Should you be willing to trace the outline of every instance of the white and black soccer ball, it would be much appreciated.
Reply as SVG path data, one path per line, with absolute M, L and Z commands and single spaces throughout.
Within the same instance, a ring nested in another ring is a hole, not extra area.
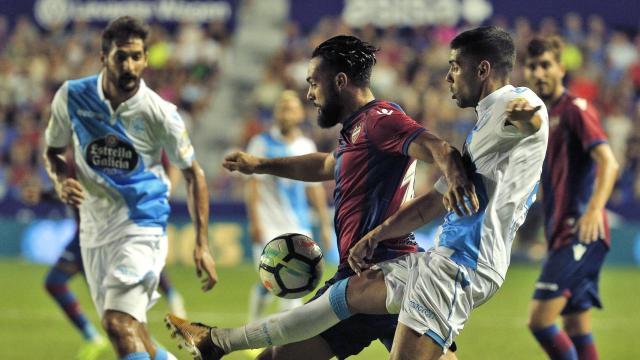
M 299 298 L 306 295 L 315 289 L 321 279 L 324 264 L 322 250 L 310 237 L 296 233 L 286 233 L 271 240 L 264 248 L 260 260 L 259 273 L 263 286 L 276 296 L 289 299 Z

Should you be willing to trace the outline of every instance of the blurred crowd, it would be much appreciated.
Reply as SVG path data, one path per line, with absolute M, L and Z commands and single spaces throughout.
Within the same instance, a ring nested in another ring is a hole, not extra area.
M 465 26 L 427 26 L 415 28 L 351 28 L 338 18 L 323 18 L 311 32 L 305 33 L 294 23 L 287 24 L 287 42 L 265 63 L 262 78 L 248 95 L 253 105 L 237 114 L 244 133 L 235 145 L 242 148 L 253 134 L 270 127 L 271 109 L 282 90 L 291 89 L 299 91 L 301 98 L 306 96 L 306 67 L 309 54 L 323 40 L 340 33 L 353 33 L 379 47 L 378 62 L 374 70 L 372 85 L 376 97 L 397 102 L 410 115 L 430 129 L 459 147 L 476 120 L 472 109 L 458 109 L 451 99 L 445 77 L 448 68 L 449 42 Z M 90 75 L 99 71 L 100 28 L 83 23 L 75 23 L 63 29 L 42 31 L 27 18 L 20 18 L 11 30 L 6 19 L 0 18 L 0 151 L 2 162 L 0 169 L 0 197 L 21 198 L 25 186 L 50 186 L 42 167 L 42 136 L 49 114 L 49 105 L 55 91 L 64 80 Z M 508 19 L 493 17 L 493 23 L 511 31 L 520 55 L 533 35 L 560 35 L 568 42 L 562 58 L 568 70 L 567 86 L 572 92 L 591 101 L 599 111 L 613 150 L 624 169 L 612 199 L 613 207 L 637 206 L 640 202 L 640 89 L 640 34 L 637 29 L 624 31 L 608 26 L 597 14 L 584 19 L 576 14 L 568 14 L 561 19 L 547 18 L 534 25 L 525 18 Z M 221 62 L 233 39 L 224 23 L 215 22 L 201 25 L 179 24 L 169 28 L 153 25 L 149 48 L 149 67 L 144 76 L 145 81 L 164 98 L 178 105 L 189 127 L 196 130 L 199 122 L 216 120 L 207 111 L 216 94 Z M 304 130 L 316 141 L 320 151 L 332 151 L 339 129 L 322 130 L 315 126 L 316 110 L 310 106 Z M 236 198 L 242 194 L 240 183 L 218 173 L 214 179 L 209 179 L 211 196 L 216 199 Z M 511 83 L 523 86 L 522 57 L 518 59 Z

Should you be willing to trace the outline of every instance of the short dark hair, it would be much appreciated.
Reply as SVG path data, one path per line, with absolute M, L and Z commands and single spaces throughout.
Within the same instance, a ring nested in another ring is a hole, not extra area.
M 548 51 L 552 53 L 556 61 L 559 63 L 561 62 L 561 58 L 564 47 L 564 43 L 562 39 L 558 36 L 551 36 L 547 37 L 535 37 L 528 43 L 527 48 L 527 57 L 534 57 L 541 56 L 543 53 Z
M 131 38 L 140 38 L 143 42 L 146 51 L 146 42 L 149 32 L 148 28 L 141 20 L 128 16 L 123 16 L 111 21 L 102 33 L 102 52 L 106 54 L 110 51 L 113 42 L 125 42 Z
M 504 75 L 508 75 L 513 69 L 515 58 L 515 48 L 513 40 L 509 34 L 504 30 L 495 26 L 484 26 L 469 30 L 461 33 L 454 38 L 451 43 L 451 49 L 456 50 L 460 50 L 461 56 L 470 57 L 478 63 L 483 60 L 488 60 L 493 68 Z
M 339 35 L 325 41 L 321 44 L 313 51 L 312 58 L 319 57 L 323 60 L 322 65 L 324 69 L 339 72 L 344 72 L 355 85 L 360 87 L 369 86 L 372 69 L 376 62 L 375 54 L 378 50 L 376 47 L 353 36 L 345 35 Z

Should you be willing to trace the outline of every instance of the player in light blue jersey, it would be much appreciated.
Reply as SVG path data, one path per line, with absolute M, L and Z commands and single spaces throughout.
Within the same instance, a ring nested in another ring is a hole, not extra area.
M 161 160 L 163 149 L 172 163 L 181 169 L 186 179 L 190 207 L 196 230 L 196 243 L 194 254 L 198 277 L 205 273 L 202 289 L 210 290 L 218 280 L 208 243 L 208 195 L 204 174 L 194 157 L 194 152 L 183 122 L 174 105 L 163 100 L 143 83 L 141 76 L 147 64 L 146 42 L 148 30 L 141 22 L 130 17 L 122 17 L 111 22 L 103 32 L 101 60 L 104 68 L 98 75 L 65 82 L 57 92 L 52 103 L 51 116 L 45 135 L 47 167 L 59 197 L 66 203 L 78 207 L 80 214 L 80 248 L 85 272 L 91 295 L 105 330 L 120 359 L 132 360 L 153 359 L 171 359 L 175 357 L 153 343 L 147 329 L 146 311 L 160 297 L 156 291 L 167 252 L 166 224 L 169 212 L 168 196 L 170 185 Z M 73 150 L 77 180 L 68 176 L 64 152 L 69 145 Z
M 452 41 L 449 73 L 447 77 L 454 98 L 460 107 L 475 107 L 478 115 L 477 123 L 465 142 L 463 156 L 475 186 L 478 203 L 472 197 L 464 206 L 467 217 L 452 211 L 457 205 L 444 200 L 445 181 L 440 180 L 434 191 L 409 202 L 358 241 L 349 252 L 349 264 L 358 275 L 336 282 L 318 299 L 286 313 L 268 318 L 257 328 L 251 325 L 233 329 L 219 329 L 181 321 L 169 316 L 169 322 L 188 348 L 209 351 L 204 359 L 217 359 L 223 355 L 238 349 L 297 342 L 309 338 L 355 314 L 399 314 L 391 355 L 391 359 L 435 359 L 452 354 L 446 351 L 464 326 L 472 310 L 490 299 L 504 281 L 515 231 L 522 223 L 535 195 L 547 144 L 548 123 L 545 105 L 531 90 L 508 85 L 515 57 L 514 43 L 508 33 L 496 27 L 482 27 L 461 33 Z M 374 251 L 383 240 L 399 237 L 445 214 L 435 247 L 426 252 L 410 253 L 372 266 Z
M 331 247 L 332 230 L 327 209 L 325 191 L 320 183 L 306 183 L 265 174 L 259 175 L 249 176 L 246 183 L 245 201 L 249 223 L 249 233 L 253 246 L 253 257 L 257 266 L 263 249 L 267 242 L 279 235 L 290 232 L 300 233 L 312 237 L 311 212 L 309 205 L 313 206 L 319 222 L 321 240 L 326 251 Z M 248 144 L 247 152 L 255 156 L 271 158 L 304 155 L 316 152 L 316 147 L 312 140 L 303 135 L 300 126 L 304 118 L 304 110 L 301 100 L 295 91 L 287 90 L 282 93 L 273 110 L 274 123 L 270 130 L 254 136 Z M 273 297 L 260 283 L 251 289 L 249 309 L 249 322 L 262 318 L 266 306 Z M 283 299 L 278 299 L 280 312 L 302 304 L 302 299 Z

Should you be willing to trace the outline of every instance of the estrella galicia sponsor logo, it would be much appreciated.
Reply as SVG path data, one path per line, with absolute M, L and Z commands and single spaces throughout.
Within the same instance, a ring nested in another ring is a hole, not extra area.
M 434 312 L 423 305 L 412 299 L 410 299 L 409 302 L 409 306 L 412 308 L 425 316 L 430 319 L 435 319 L 435 315 Z
M 85 154 L 87 163 L 93 168 L 97 168 L 111 175 L 125 174 L 135 169 L 138 162 L 138 155 L 132 145 L 122 140 L 113 134 L 108 134 L 106 137 L 97 139 L 90 143 Z

